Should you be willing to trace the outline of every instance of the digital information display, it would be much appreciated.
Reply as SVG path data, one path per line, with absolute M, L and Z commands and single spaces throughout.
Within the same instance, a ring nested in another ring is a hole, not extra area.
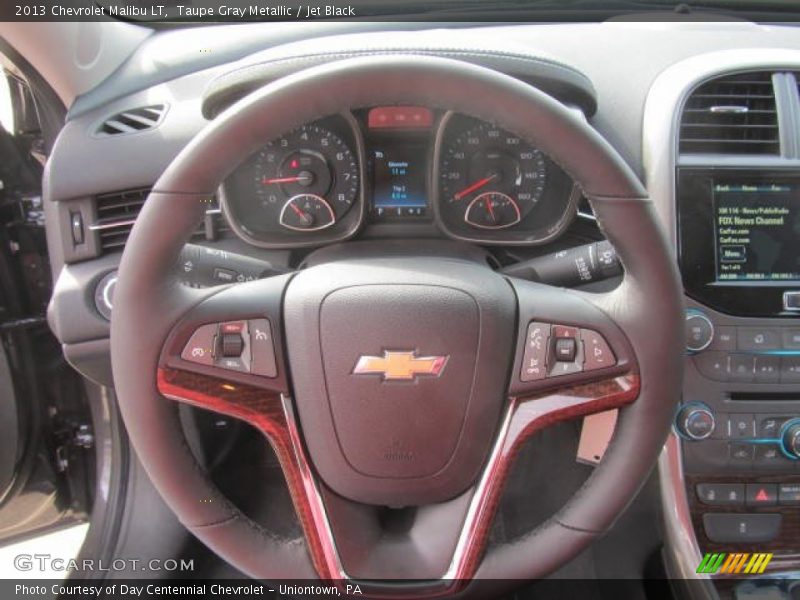
M 427 196 L 426 191 L 424 158 L 426 154 L 424 147 L 410 146 L 393 147 L 391 151 L 376 149 L 374 153 L 373 212 L 377 216 L 425 216 L 427 208 Z
M 800 183 L 785 183 L 723 184 L 714 182 L 713 187 L 714 203 L 716 264 L 717 282 L 773 282 L 800 281 Z

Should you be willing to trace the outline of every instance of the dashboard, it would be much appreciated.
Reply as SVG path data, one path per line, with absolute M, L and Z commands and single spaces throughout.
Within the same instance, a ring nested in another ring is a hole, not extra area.
M 229 176 L 220 191 L 222 210 L 233 231 L 248 243 L 269 249 L 325 244 L 351 238 L 366 225 L 382 223 L 434 223 L 442 233 L 454 239 L 485 244 L 540 245 L 556 239 L 575 217 L 579 192 L 569 177 L 545 155 L 518 136 L 492 124 L 460 114 L 417 106 L 380 106 L 335 116 L 302 126 L 267 144 Z

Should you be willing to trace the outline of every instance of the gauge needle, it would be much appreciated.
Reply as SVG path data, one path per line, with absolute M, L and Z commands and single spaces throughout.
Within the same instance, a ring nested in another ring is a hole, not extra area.
M 492 200 L 488 197 L 486 197 L 485 202 L 487 208 L 489 213 L 492 220 L 492 222 L 496 223 L 497 221 L 493 206 L 493 204 Z
M 454 195 L 453 199 L 457 201 L 487 184 L 488 183 L 497 178 L 498 174 L 496 173 L 491 174 L 491 175 L 477 181 L 466 188 L 458 192 Z
M 288 177 L 271 178 L 271 179 L 266 178 L 262 179 L 262 184 L 266 185 L 271 184 L 287 183 L 298 182 L 306 178 L 303 176 L 292 176 Z
M 291 208 L 304 224 L 310 224 L 312 220 L 311 216 L 303 211 L 293 203 L 289 205 Z

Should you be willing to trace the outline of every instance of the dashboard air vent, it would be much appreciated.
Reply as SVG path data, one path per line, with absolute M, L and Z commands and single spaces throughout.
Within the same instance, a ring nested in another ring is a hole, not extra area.
M 680 152 L 686 154 L 718 154 L 779 155 L 780 149 L 777 110 L 771 72 L 752 72 L 715 79 L 698 87 L 687 101 L 682 117 L 680 131 Z
M 167 104 L 158 104 L 131 109 L 117 114 L 105 120 L 100 126 L 96 132 L 98 136 L 108 136 L 140 132 L 153 128 L 158 125 L 165 115 L 167 110 Z
M 148 188 L 138 189 L 106 194 L 95 197 L 96 220 L 89 226 L 90 230 L 98 234 L 100 247 L 103 252 L 118 250 L 124 247 L 134 223 L 150 191 Z M 193 235 L 193 239 L 200 238 L 208 240 L 216 240 L 219 234 L 230 230 L 222 214 L 216 199 L 208 205 L 205 218 Z
M 95 231 L 99 234 L 100 246 L 103 251 L 113 250 L 124 246 L 126 242 L 131 229 L 149 193 L 149 189 L 139 189 L 97 196 L 95 201 L 96 211 L 96 220 L 90 227 L 91 231 Z

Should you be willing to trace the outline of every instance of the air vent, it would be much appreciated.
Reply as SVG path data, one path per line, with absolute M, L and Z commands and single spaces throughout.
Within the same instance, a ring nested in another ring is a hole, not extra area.
M 135 108 L 130 110 L 119 113 L 107 119 L 101 124 L 96 133 L 99 136 L 108 136 L 134 133 L 152 129 L 160 123 L 167 111 L 167 104 L 157 104 L 148 106 Z
M 778 120 L 771 72 L 753 72 L 719 78 L 704 84 L 697 88 L 687 101 L 682 117 L 680 133 L 680 152 L 687 154 L 707 153 L 711 154 L 780 155 Z
M 124 246 L 134 222 L 140 211 L 149 193 L 149 189 L 140 189 L 102 195 L 96 197 L 96 220 L 89 228 L 99 234 L 100 246 L 103 251 L 118 249 Z
M 88 228 L 98 234 L 100 246 L 103 252 L 118 250 L 122 248 L 125 244 L 135 221 L 150 191 L 148 187 L 97 196 L 95 200 L 96 219 Z M 200 238 L 208 240 L 216 240 L 219 234 L 230 230 L 222 215 L 216 199 L 213 203 L 208 205 L 205 218 L 193 235 L 193 239 Z

